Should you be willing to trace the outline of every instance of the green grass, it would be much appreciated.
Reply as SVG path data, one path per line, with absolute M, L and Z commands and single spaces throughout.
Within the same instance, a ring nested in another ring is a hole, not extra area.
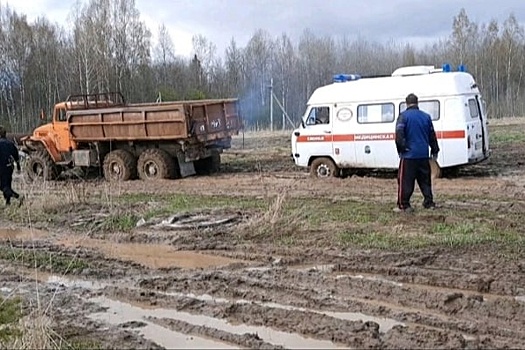
M 418 232 L 418 234 L 411 236 L 405 236 L 399 233 L 383 231 L 377 231 L 367 232 L 366 227 L 350 231 L 349 230 L 343 231 L 338 234 L 338 238 L 339 244 L 346 248 L 352 246 L 369 249 L 418 249 L 423 248 L 445 246 L 453 248 L 459 248 L 490 243 L 513 248 L 521 246 L 525 243 L 525 236 L 511 229 L 502 230 L 498 229 L 490 223 L 477 223 L 467 222 L 457 224 L 435 223 L 428 227 L 428 232 Z
M 8 343 L 21 334 L 17 324 L 19 320 L 22 316 L 21 301 L 19 298 L 14 298 L 6 299 L 0 296 L 0 348 L 2 348 L 2 344 Z
M 522 143 L 525 143 L 525 132 L 521 131 L 512 130 L 504 129 L 494 129 L 490 134 L 490 142 L 496 144 Z
M 62 274 L 74 273 L 78 273 L 85 269 L 89 266 L 87 262 L 81 259 L 60 255 L 60 253 L 47 252 L 34 249 L 10 248 L 12 247 L 0 246 L 0 259 L 18 263 L 24 266 L 33 268 L 34 267 L 50 271 L 64 273 Z
M 105 218 L 100 227 L 101 230 L 111 232 L 128 232 L 135 228 L 137 223 L 139 219 L 138 215 L 131 213 L 124 213 L 120 214 L 112 214 L 106 218 Z
M 104 349 L 103 345 L 98 341 L 90 339 L 75 339 L 73 340 L 67 340 L 61 344 L 61 350 L 83 350 L 85 349 L 100 350 Z
M 158 195 L 151 195 L 143 193 L 139 193 L 135 194 L 126 194 L 119 196 L 118 201 L 122 204 L 134 204 L 141 203 L 156 202 L 167 209 L 176 211 L 200 209 L 206 209 L 233 206 L 237 208 L 262 208 L 266 204 L 264 200 L 251 197 L 243 197 L 217 196 L 182 194 Z

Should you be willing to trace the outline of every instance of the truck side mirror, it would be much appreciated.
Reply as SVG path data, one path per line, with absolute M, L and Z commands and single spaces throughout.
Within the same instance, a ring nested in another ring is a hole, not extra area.
M 40 115 L 40 119 L 44 121 L 47 120 L 46 114 L 44 110 L 45 109 L 41 109 Z

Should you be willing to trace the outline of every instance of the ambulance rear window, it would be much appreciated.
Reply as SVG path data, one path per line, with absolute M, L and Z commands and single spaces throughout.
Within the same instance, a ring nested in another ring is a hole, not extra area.
M 479 112 L 477 103 L 475 99 L 469 99 L 468 102 L 470 113 L 471 118 L 475 118 L 473 119 L 479 118 Z
M 439 120 L 440 116 L 440 105 L 439 101 L 435 100 L 431 100 L 433 101 L 419 101 L 418 105 L 420 110 L 424 111 L 430 115 L 432 120 L 434 121 Z M 401 113 L 406 110 L 406 102 L 401 102 L 399 108 L 399 112 Z

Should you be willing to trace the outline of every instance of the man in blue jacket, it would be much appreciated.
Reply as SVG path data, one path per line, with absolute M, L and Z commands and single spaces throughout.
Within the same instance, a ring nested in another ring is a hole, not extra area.
M 439 151 L 437 140 L 430 115 L 420 110 L 418 106 L 418 100 L 417 96 L 413 94 L 409 94 L 406 98 L 407 109 L 400 114 L 396 123 L 396 137 L 395 141 L 400 160 L 398 174 L 398 192 L 397 207 L 394 211 L 412 212 L 413 209 L 410 204 L 410 199 L 413 193 L 416 180 L 424 197 L 423 206 L 428 209 L 434 209 L 436 205 L 433 200 L 433 196 L 431 182 L 431 172 L 429 160 L 429 148 L 430 154 L 433 159 L 437 158 Z
M 23 196 L 20 195 L 12 189 L 12 183 L 14 167 L 16 162 L 17 171 L 20 172 L 20 162 L 18 150 L 14 143 L 6 138 L 6 129 L 2 126 L 0 126 L 0 186 L 6 205 L 10 205 L 12 197 L 19 199 L 19 205 L 23 204 Z

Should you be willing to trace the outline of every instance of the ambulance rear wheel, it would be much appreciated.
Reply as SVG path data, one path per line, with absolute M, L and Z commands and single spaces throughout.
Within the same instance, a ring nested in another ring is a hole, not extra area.
M 333 177 L 339 177 L 339 170 L 333 161 L 329 158 L 321 157 L 322 158 L 317 158 L 311 163 L 310 170 L 310 175 L 315 178 L 323 179 Z

